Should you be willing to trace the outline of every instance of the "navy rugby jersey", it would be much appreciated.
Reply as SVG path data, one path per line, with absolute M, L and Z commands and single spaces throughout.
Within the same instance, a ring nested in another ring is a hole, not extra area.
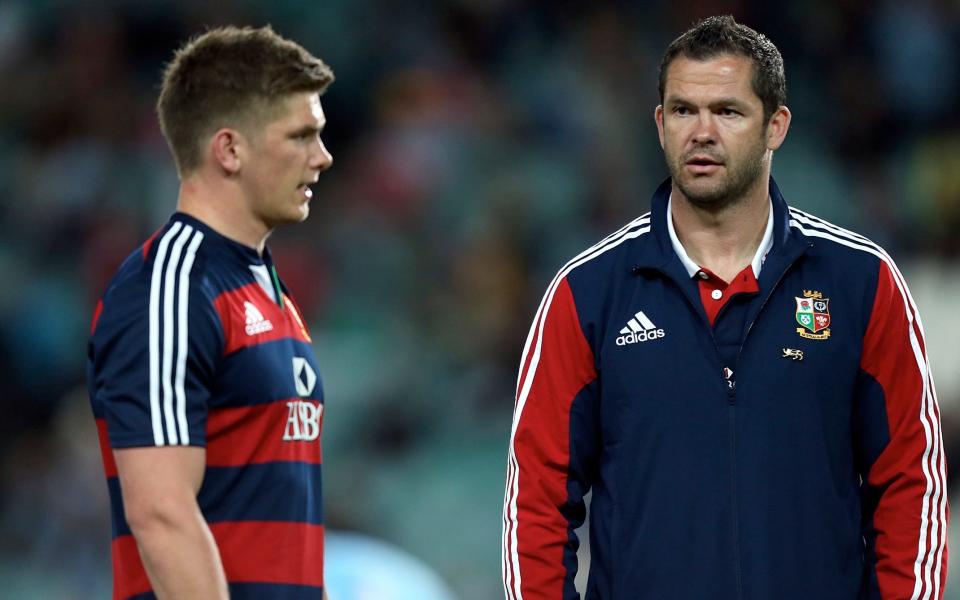
M 323 416 L 322 388 L 308 333 L 297 308 L 277 276 L 269 256 L 224 237 L 192 217 L 177 212 L 163 228 L 123 262 L 96 309 L 89 346 L 88 383 L 111 498 L 114 599 L 154 597 L 125 516 L 112 449 L 135 447 L 178 445 L 205 446 L 207 465 L 197 502 L 216 539 L 232 598 L 321 598 L 323 582 L 323 519 L 321 497 L 321 431 Z
M 942 598 L 947 574 L 947 523 L 946 472 L 936 395 L 927 360 L 920 315 L 901 274 L 889 255 L 872 241 L 787 205 L 771 178 L 772 242 L 754 291 L 732 297 L 711 325 L 697 283 L 673 249 L 668 229 L 669 179 L 655 192 L 650 211 L 571 260 L 549 285 L 526 341 L 518 383 L 505 496 L 502 571 L 507 600 L 576 600 L 577 530 L 587 516 L 584 497 L 590 490 L 590 561 L 586 600 L 934 600 Z

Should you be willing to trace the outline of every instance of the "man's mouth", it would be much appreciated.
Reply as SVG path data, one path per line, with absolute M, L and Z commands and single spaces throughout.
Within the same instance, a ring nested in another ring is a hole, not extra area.
M 301 184 L 298 188 L 298 190 L 303 197 L 309 201 L 312 197 L 312 191 L 308 184 Z
M 690 165 L 699 166 L 722 165 L 723 163 L 708 156 L 694 156 L 686 160 L 686 164 Z
M 722 167 L 723 163 L 708 156 L 699 155 L 688 158 L 685 163 L 689 170 L 696 174 L 710 174 Z

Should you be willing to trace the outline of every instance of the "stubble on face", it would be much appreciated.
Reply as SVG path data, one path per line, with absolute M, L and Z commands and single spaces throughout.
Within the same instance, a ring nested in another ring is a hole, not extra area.
M 664 149 L 665 160 L 672 179 L 682 193 L 691 203 L 699 208 L 712 211 L 719 211 L 736 203 L 745 196 L 750 189 L 757 184 L 764 172 L 767 150 L 763 128 L 761 129 L 754 143 L 744 148 L 740 156 L 732 156 L 711 146 L 695 145 L 684 152 L 671 147 L 670 142 L 665 142 Z M 723 164 L 723 175 L 705 176 L 691 174 L 686 168 L 687 163 L 693 156 L 709 156 L 712 160 Z
M 750 59 L 739 55 L 725 54 L 702 60 L 678 56 L 669 66 L 664 88 L 664 102 L 656 111 L 666 163 L 676 188 L 695 206 L 715 213 L 741 201 L 766 182 L 760 181 L 769 168 L 770 154 L 767 139 L 768 120 L 764 118 L 762 102 L 753 89 L 752 80 L 753 66 Z

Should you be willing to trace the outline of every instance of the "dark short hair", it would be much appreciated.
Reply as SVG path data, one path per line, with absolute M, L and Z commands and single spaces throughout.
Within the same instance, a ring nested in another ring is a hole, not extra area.
M 273 109 L 291 93 L 306 92 L 323 93 L 334 78 L 332 71 L 323 61 L 313 56 L 301 46 L 276 34 L 269 25 L 261 28 L 224 27 L 213 29 L 189 41 L 177 51 L 165 70 L 157 110 L 163 134 L 169 144 L 181 176 L 189 174 L 201 165 L 204 139 L 222 127 L 239 127 L 260 123 L 273 114 Z
M 673 60 L 680 56 L 700 61 L 707 60 L 723 54 L 735 54 L 751 59 L 753 66 L 752 89 L 762 101 L 764 109 L 764 121 L 768 122 L 773 113 L 786 102 L 786 86 L 783 59 L 778 49 L 768 38 L 749 27 L 738 23 L 729 15 L 709 17 L 700 21 L 673 41 L 668 47 L 660 64 L 659 77 L 659 91 L 661 103 L 664 99 L 667 71 Z

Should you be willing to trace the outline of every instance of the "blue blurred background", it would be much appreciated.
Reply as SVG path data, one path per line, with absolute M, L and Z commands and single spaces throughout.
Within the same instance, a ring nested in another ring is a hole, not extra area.
M 216 2 L 2 0 L 0 7 L 0 296 L 0 597 L 53 599 L 107 597 L 110 589 L 108 499 L 84 387 L 85 343 L 93 306 L 119 261 L 165 221 L 175 204 L 178 181 L 153 111 L 163 64 L 184 40 L 212 25 L 269 23 L 331 64 L 338 78 L 323 100 L 329 123 L 324 138 L 336 161 L 317 186 L 308 223 L 278 231 L 270 240 L 282 275 L 299 300 L 310 323 L 326 390 L 324 490 L 328 525 L 383 540 L 429 566 L 463 600 L 500 597 L 500 528 L 507 441 L 520 351 L 541 294 L 565 259 L 647 209 L 651 192 L 666 174 L 653 121 L 657 67 L 667 43 L 701 16 L 727 12 L 771 37 L 784 54 L 793 127 L 773 171 L 790 203 L 872 237 L 896 256 L 924 316 L 949 456 L 960 442 L 960 317 L 955 313 L 960 294 L 960 4 L 944 0 L 761 2 L 557 2 L 542 0 L 359 0 Z M 960 598 L 960 577 L 952 566 L 949 598 Z

